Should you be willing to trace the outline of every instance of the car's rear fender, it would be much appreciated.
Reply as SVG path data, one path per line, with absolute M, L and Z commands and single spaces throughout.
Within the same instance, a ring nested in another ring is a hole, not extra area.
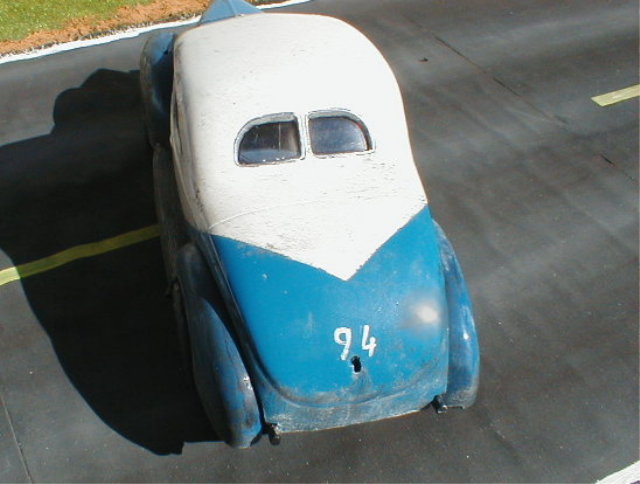
M 447 392 L 438 398 L 438 402 L 441 406 L 466 408 L 474 403 L 478 389 L 480 360 L 478 339 L 473 315 L 472 306 L 462 271 L 456 255 L 452 246 L 441 227 L 434 221 L 438 237 L 441 257 L 444 273 L 446 294 L 449 311 L 449 362 Z
M 190 243 L 181 248 L 177 257 L 177 274 L 182 290 L 189 328 L 192 350 L 194 379 L 206 412 L 218 436 L 234 447 L 248 447 L 262 432 L 262 421 L 259 407 L 251 381 L 232 335 L 225 323 L 225 310 L 206 263 L 195 245 Z

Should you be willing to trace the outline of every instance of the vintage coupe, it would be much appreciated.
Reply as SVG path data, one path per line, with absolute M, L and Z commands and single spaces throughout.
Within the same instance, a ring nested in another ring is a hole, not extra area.
M 163 250 L 182 341 L 202 404 L 218 436 L 234 447 L 247 447 L 265 433 L 275 442 L 281 433 L 331 428 L 396 416 L 420 410 L 433 403 L 438 410 L 472 405 L 478 386 L 479 352 L 469 296 L 454 251 L 432 216 L 413 159 L 401 95 L 395 77 L 380 53 L 363 34 L 342 21 L 324 16 L 263 12 L 239 0 L 218 0 L 206 11 L 198 25 L 180 34 L 160 33 L 149 40 L 141 57 L 141 80 L 149 138 L 154 148 L 154 183 Z

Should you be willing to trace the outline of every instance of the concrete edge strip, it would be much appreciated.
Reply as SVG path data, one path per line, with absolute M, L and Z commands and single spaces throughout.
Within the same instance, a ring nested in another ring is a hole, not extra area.
M 155 238 L 159 235 L 159 229 L 158 225 L 152 225 L 116 236 L 96 242 L 79 245 L 62 251 L 47 257 L 23 264 L 7 268 L 0 270 L 0 287 L 15 281 L 51 270 L 76 260 L 91 257 L 109 252 Z
M 136 37 L 145 33 L 166 28 L 176 28 L 194 24 L 199 20 L 200 16 L 194 16 L 184 20 L 155 24 L 142 27 L 126 28 L 116 33 L 84 40 L 73 41 L 54 45 L 25 52 L 14 54 L 0 55 L 0 65 L 18 61 L 29 60 L 76 49 L 86 47 L 105 44 L 124 39 Z M 290 6 L 308 2 L 312 0 L 288 0 L 283 2 L 257 6 L 263 10 Z

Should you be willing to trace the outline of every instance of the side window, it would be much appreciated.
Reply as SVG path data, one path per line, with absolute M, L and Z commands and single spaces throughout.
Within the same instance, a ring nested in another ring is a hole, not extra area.
M 281 162 L 301 158 L 301 149 L 300 136 L 297 119 L 292 115 L 282 115 L 284 116 L 264 118 L 252 122 L 243 129 L 237 150 L 237 159 L 239 164 L 248 165 L 255 165 Z
M 333 113 L 321 114 L 317 113 L 311 115 L 309 119 L 309 131 L 311 144 L 311 148 L 314 154 L 321 155 L 327 155 L 345 153 L 353 153 L 371 151 L 372 145 L 367 129 L 362 121 L 349 113 Z

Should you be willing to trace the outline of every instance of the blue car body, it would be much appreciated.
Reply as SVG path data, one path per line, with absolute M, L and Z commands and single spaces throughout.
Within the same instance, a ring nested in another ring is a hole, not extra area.
M 177 283 L 178 319 L 183 319 L 188 334 L 195 382 L 206 412 L 220 437 L 234 447 L 248 447 L 262 435 L 331 428 L 396 416 L 422 409 L 433 402 L 438 409 L 469 406 L 474 402 L 478 386 L 479 350 L 470 300 L 456 256 L 442 229 L 434 222 L 427 204 L 416 210 L 350 274 L 343 277 L 252 242 L 204 229 L 191 219 L 189 204 L 185 202 L 184 175 L 178 176 L 171 151 L 171 98 L 176 102 L 174 79 L 175 34 L 163 33 L 149 39 L 141 58 L 141 81 L 149 138 L 154 147 L 154 174 L 157 205 L 168 277 Z M 240 0 L 217 0 L 203 16 L 200 25 L 256 14 L 270 16 Z

